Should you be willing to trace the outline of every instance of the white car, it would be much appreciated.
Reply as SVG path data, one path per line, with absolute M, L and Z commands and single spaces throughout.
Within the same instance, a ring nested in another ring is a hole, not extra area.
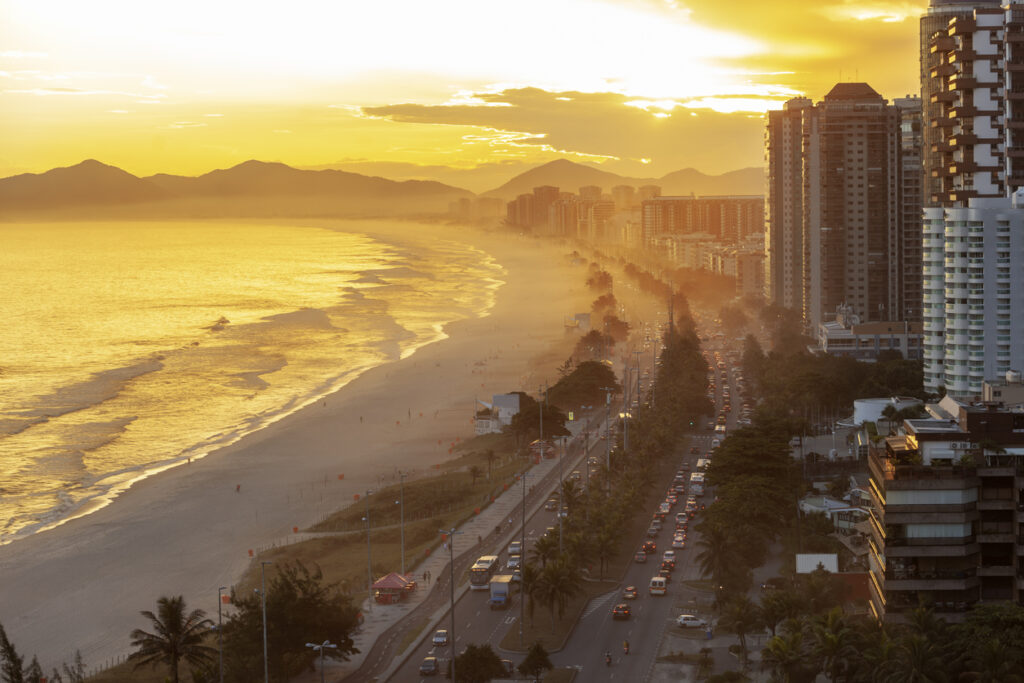
M 669 560 L 676 561 L 676 553 L 672 550 L 666 550 L 663 554 L 663 560 Z
M 446 629 L 442 629 L 436 631 L 433 637 L 432 641 L 435 646 L 446 646 L 448 643 L 448 633 Z
M 705 620 L 696 616 L 687 614 L 682 614 L 675 620 L 678 626 L 686 628 L 691 627 L 702 628 L 706 628 L 708 624 Z

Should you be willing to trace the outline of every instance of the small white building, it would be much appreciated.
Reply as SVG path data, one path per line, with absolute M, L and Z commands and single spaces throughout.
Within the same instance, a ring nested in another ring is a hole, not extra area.
M 483 407 L 478 409 L 475 416 L 475 434 L 480 435 L 491 433 L 501 433 L 504 427 L 510 425 L 513 417 L 520 411 L 520 396 L 516 394 L 494 394 L 491 403 L 477 400 L 478 405 Z

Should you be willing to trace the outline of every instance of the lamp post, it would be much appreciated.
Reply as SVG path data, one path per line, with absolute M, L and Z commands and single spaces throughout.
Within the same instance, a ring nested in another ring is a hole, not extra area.
M 261 600 L 262 604 L 263 648 L 264 670 L 264 683 L 269 683 L 268 651 L 267 640 L 266 594 L 265 581 L 265 567 L 269 564 L 274 564 L 270 561 L 261 561 Z
M 449 643 L 451 647 L 451 680 L 456 681 L 455 670 L 455 586 L 454 561 L 454 536 L 463 532 L 457 531 L 454 527 L 448 530 L 440 530 L 440 533 L 447 534 L 450 556 L 450 626 Z
M 610 480 L 611 476 L 610 465 L 610 403 L 612 388 L 604 388 L 606 395 L 606 481 L 606 493 L 610 493 Z
M 218 639 L 219 661 L 219 679 L 220 683 L 223 683 L 224 678 L 223 669 L 223 642 L 222 635 L 223 631 L 222 620 L 222 592 L 228 589 L 225 587 L 218 587 Z
M 563 463 L 565 452 L 565 440 L 563 436 L 562 441 L 562 449 L 559 455 L 559 508 L 558 512 L 559 530 L 559 554 L 561 555 L 563 551 L 563 521 L 564 499 L 564 484 Z
M 398 502 L 400 506 L 400 532 L 401 554 L 401 567 L 402 575 L 405 576 L 405 558 L 404 535 L 404 479 L 406 473 L 399 471 L 400 487 L 400 500 Z
M 520 547 L 524 558 L 526 554 L 525 535 L 526 503 L 526 486 L 527 472 L 525 471 L 520 474 L 522 485 L 522 511 Z M 525 601 L 521 595 L 520 599 L 519 640 L 521 648 L 523 644 L 523 630 L 524 608 Z
M 324 650 L 328 648 L 333 649 L 337 648 L 337 644 L 332 644 L 329 640 L 325 640 L 322 644 L 306 643 L 306 647 L 312 648 L 315 652 L 319 652 L 320 658 L 321 683 L 324 683 Z
M 373 583 L 372 576 L 371 535 L 370 537 L 370 521 L 369 498 L 373 491 L 371 488 L 366 491 L 366 511 L 365 516 L 367 539 L 367 557 L 368 579 L 368 610 L 372 611 L 373 600 L 372 587 Z

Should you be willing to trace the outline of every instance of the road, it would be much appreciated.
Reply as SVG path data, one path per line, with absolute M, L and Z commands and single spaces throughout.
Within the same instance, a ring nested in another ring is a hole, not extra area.
M 677 564 L 666 596 L 651 596 L 648 591 L 649 579 L 657 573 L 663 551 L 670 548 L 673 534 L 672 516 L 683 508 L 686 496 L 682 496 L 655 540 L 658 551 L 645 563 L 632 563 L 619 588 L 589 602 L 564 649 L 550 656 L 555 667 L 575 667 L 584 673 L 580 681 L 644 681 L 653 667 L 666 629 L 679 629 L 674 620 L 682 613 L 697 614 L 711 620 L 708 610 L 695 608 L 698 593 L 683 583 L 702 578 L 693 558 L 695 541 L 699 536 L 691 528 L 686 548 L 676 550 Z M 488 644 L 516 666 L 523 656 L 501 653 L 498 645 L 510 628 L 518 628 L 521 600 L 517 592 L 507 610 L 493 611 L 488 608 L 488 591 L 469 591 L 455 604 L 455 641 L 445 646 L 433 646 L 429 637 L 391 677 L 392 681 L 433 680 L 419 675 L 419 666 L 426 657 L 437 657 L 442 663 L 470 643 L 478 645 Z M 714 377 L 716 416 L 723 409 L 725 388 L 729 387 L 734 410 L 726 414 L 728 429 L 735 429 L 742 399 L 733 388 L 733 364 L 725 359 L 724 376 L 711 349 L 709 360 Z M 685 439 L 680 465 L 685 461 L 694 472 L 697 459 L 710 452 L 713 439 L 722 437 L 709 431 L 701 431 Z M 526 521 L 526 549 L 548 528 L 558 524 L 556 513 L 541 509 Z M 632 615 L 628 620 L 612 620 L 611 609 L 618 602 L 630 604 Z M 583 455 L 566 461 L 565 475 L 576 469 L 586 473 Z M 603 461 L 605 442 L 591 439 L 590 453 Z M 637 586 L 638 599 L 630 601 L 622 600 L 622 589 L 628 585 Z M 714 493 L 709 489 L 701 501 L 706 504 L 713 499 Z M 450 618 L 445 616 L 438 628 L 449 628 Z M 611 666 L 605 664 L 604 652 L 612 653 Z M 623 652 L 623 640 L 630 642 L 629 655 Z M 503 548 L 500 559 L 503 566 L 508 560 Z M 638 550 L 647 537 L 635 541 Z M 703 634 L 694 631 L 693 636 L 700 639 Z M 661 482 L 667 491 L 671 482 Z

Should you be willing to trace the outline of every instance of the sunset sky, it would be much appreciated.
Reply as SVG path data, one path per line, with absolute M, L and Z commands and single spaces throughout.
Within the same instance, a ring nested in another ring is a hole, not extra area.
M 888 99 L 917 91 L 917 29 L 926 0 L 491 0 L 260 1 L 190 0 L 163 3 L 129 0 L 0 0 L 0 176 L 41 171 L 94 157 L 139 175 L 166 172 L 194 175 L 254 158 L 310 168 L 365 161 L 457 166 L 536 163 L 563 156 L 625 174 L 655 176 L 689 166 L 714 174 L 761 163 L 762 112 L 799 93 L 818 100 L 838 80 L 865 80 Z

